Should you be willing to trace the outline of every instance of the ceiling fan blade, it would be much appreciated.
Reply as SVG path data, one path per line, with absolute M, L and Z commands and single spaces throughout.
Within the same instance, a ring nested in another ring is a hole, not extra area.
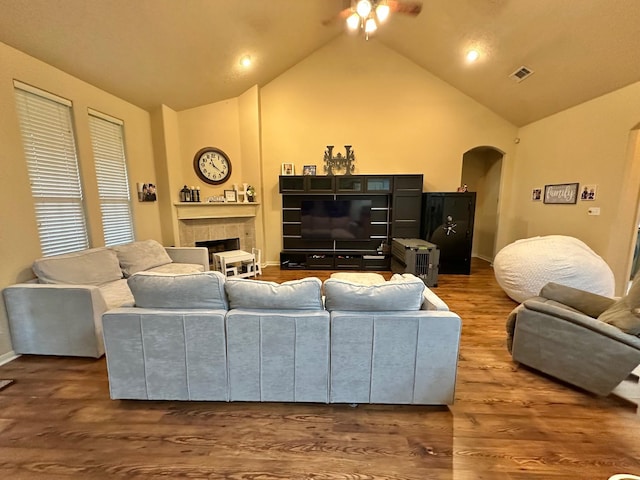
M 391 11 L 394 12 L 406 14 L 416 16 L 421 12 L 422 8 L 422 2 L 415 1 L 395 0 L 388 0 L 387 3 L 389 6 Z
M 339 13 L 328 19 L 326 19 L 322 21 L 322 25 L 327 26 L 334 23 L 335 22 L 340 20 L 344 20 L 351 15 L 352 11 L 351 8 L 346 8 L 342 10 Z

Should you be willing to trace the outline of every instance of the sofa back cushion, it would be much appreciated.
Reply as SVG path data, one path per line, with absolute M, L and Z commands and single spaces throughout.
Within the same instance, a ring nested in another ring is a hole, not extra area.
M 147 240 L 145 241 L 139 241 L 124 245 L 110 247 L 115 251 L 120 263 L 120 266 L 125 277 L 129 277 L 135 273 L 163 265 L 171 263 L 172 259 L 161 244 L 154 240 Z
M 188 274 L 170 274 L 146 272 L 140 272 L 129 277 L 128 284 L 134 298 L 136 307 L 143 308 L 176 309 L 221 309 L 228 310 L 228 304 L 224 289 L 225 277 L 219 272 L 213 271 Z
M 96 248 L 77 252 L 38 259 L 33 263 L 33 270 L 38 278 L 40 283 L 61 284 L 95 285 L 100 285 L 121 279 L 122 274 L 116 254 L 108 248 Z
M 300 280 L 290 281 L 280 284 L 273 282 L 228 278 L 225 284 L 225 288 L 231 309 L 243 308 L 248 309 L 308 310 L 324 310 L 321 295 L 322 282 L 317 277 L 309 277 Z
M 424 284 L 418 277 L 414 279 L 403 279 L 403 281 L 392 281 L 381 284 L 369 285 L 363 285 L 331 278 L 325 281 L 324 288 L 326 297 L 325 304 L 328 311 L 415 311 L 420 310 L 423 300 Z

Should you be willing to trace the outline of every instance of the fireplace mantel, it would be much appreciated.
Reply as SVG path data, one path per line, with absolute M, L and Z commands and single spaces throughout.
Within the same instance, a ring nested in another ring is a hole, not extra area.
M 173 204 L 176 208 L 178 220 L 204 219 L 233 218 L 246 218 L 255 217 L 259 203 L 255 202 L 245 203 L 189 203 L 177 202 Z

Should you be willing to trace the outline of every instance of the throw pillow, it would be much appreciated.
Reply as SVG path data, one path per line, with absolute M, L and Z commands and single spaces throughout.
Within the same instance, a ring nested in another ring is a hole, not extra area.
M 228 278 L 225 284 L 225 289 L 229 300 L 230 308 L 235 309 L 243 308 L 248 309 L 310 310 L 324 310 L 321 295 L 322 282 L 317 277 L 309 277 L 299 280 L 284 282 L 280 284 L 273 282 Z
M 139 241 L 124 245 L 111 247 L 116 253 L 121 267 L 125 277 L 129 277 L 135 273 L 159 266 L 171 263 L 172 259 L 161 244 L 154 240 L 148 240 L 144 241 Z
M 127 281 L 134 298 L 136 307 L 145 308 L 174 309 L 221 309 L 228 310 L 228 304 L 224 289 L 225 277 L 219 272 L 213 271 L 199 273 L 187 274 L 169 274 L 145 272 L 140 272 L 131 276 Z
M 420 310 L 423 301 L 424 283 L 415 276 L 414 279 L 405 279 L 405 281 L 392 281 L 381 284 L 371 285 L 362 285 L 330 278 L 324 282 L 324 289 L 326 297 L 326 308 L 330 311 L 340 310 L 345 311 L 415 311 Z
M 614 326 L 626 333 L 633 335 L 640 336 L 640 276 L 636 276 L 627 294 L 618 300 L 598 317 L 599 320 Z

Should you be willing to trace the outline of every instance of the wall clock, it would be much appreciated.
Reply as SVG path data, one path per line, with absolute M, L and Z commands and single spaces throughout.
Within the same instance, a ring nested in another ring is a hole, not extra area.
M 203 181 L 209 184 L 216 185 L 222 184 L 230 178 L 232 170 L 232 165 L 228 155 L 218 148 L 212 147 L 205 147 L 198 151 L 194 157 L 194 169 L 198 177 Z

